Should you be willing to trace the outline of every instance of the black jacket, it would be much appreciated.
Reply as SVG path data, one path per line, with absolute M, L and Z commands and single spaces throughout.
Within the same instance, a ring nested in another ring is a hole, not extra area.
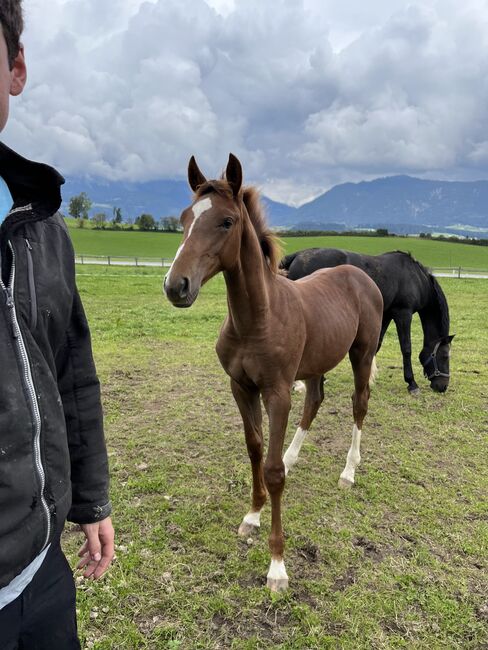
M 24 159 L 0 143 L 0 174 L 8 184 L 14 201 L 13 208 L 0 227 L 1 282 L 0 287 L 0 587 L 4 586 L 20 573 L 62 529 L 66 518 L 76 523 L 91 523 L 109 516 L 111 508 L 108 498 L 108 466 L 103 430 L 99 385 L 93 360 L 88 326 L 75 282 L 74 252 L 63 218 L 57 212 L 61 204 L 60 185 L 65 181 L 53 168 Z

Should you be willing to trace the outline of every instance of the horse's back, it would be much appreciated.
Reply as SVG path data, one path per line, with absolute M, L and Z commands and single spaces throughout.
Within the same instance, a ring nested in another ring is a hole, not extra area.
M 364 271 L 357 267 L 349 264 L 343 264 L 338 266 L 320 269 L 294 282 L 305 299 L 305 311 L 310 311 L 311 305 L 313 313 L 318 311 L 328 314 L 331 310 L 347 312 L 356 314 L 359 319 L 370 317 L 375 321 L 379 319 L 375 315 L 379 315 L 380 323 L 383 310 L 383 301 L 381 293 L 377 285 Z
M 283 267 L 287 270 L 289 279 L 296 280 L 321 269 L 350 264 L 362 270 L 376 283 L 383 297 L 384 311 L 388 312 L 393 309 L 409 308 L 414 312 L 418 310 L 427 302 L 430 289 L 428 277 L 423 269 L 410 254 L 400 251 L 392 251 L 375 256 L 339 249 L 326 249 L 314 248 L 303 250 L 285 259 Z
M 382 322 L 383 304 L 381 293 L 371 278 L 363 270 L 351 265 L 342 265 L 335 267 L 321 269 L 294 282 L 288 281 L 289 286 L 299 296 L 307 333 L 307 342 L 300 367 L 302 378 L 307 376 L 306 372 L 311 368 L 317 372 L 324 373 L 335 367 L 353 346 L 359 345 L 368 350 L 376 351 Z M 320 359 L 327 359 L 327 365 L 319 368 Z
M 297 280 L 316 271 L 321 269 L 334 267 L 348 263 L 347 252 L 339 249 L 310 248 L 312 249 L 306 249 L 295 254 L 288 256 L 283 260 L 282 267 L 287 270 L 288 279 Z

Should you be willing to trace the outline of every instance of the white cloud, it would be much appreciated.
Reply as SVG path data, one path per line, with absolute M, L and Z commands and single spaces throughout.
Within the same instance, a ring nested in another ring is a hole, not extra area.
M 25 41 L 29 67 L 29 83 L 22 97 L 12 101 L 11 118 L 3 139 L 26 154 L 56 165 L 64 173 L 135 179 L 184 176 L 188 157 L 195 153 L 205 173 L 218 174 L 231 150 L 243 160 L 246 177 L 261 184 L 274 198 L 303 200 L 337 182 L 400 172 L 451 177 L 487 176 L 488 8 L 483 0 L 421 0 L 409 4 L 402 0 L 377 0 L 340 3 L 324 0 L 106 0 L 25 0 L 27 23 Z

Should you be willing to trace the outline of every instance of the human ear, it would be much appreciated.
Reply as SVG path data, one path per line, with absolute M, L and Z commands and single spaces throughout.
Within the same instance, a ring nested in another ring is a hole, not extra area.
M 21 45 L 18 53 L 14 60 L 12 68 L 10 72 L 11 77 L 10 90 L 9 88 L 10 95 L 15 96 L 19 95 L 23 90 L 26 84 L 27 74 L 23 45 Z

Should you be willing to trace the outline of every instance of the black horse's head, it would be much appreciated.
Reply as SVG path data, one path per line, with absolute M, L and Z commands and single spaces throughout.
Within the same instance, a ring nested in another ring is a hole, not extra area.
M 424 370 L 424 376 L 431 382 L 431 387 L 434 391 L 442 393 L 446 391 L 449 384 L 450 372 L 449 368 L 450 350 L 450 344 L 455 335 L 448 335 L 430 343 L 424 346 L 419 356 L 419 358 Z

